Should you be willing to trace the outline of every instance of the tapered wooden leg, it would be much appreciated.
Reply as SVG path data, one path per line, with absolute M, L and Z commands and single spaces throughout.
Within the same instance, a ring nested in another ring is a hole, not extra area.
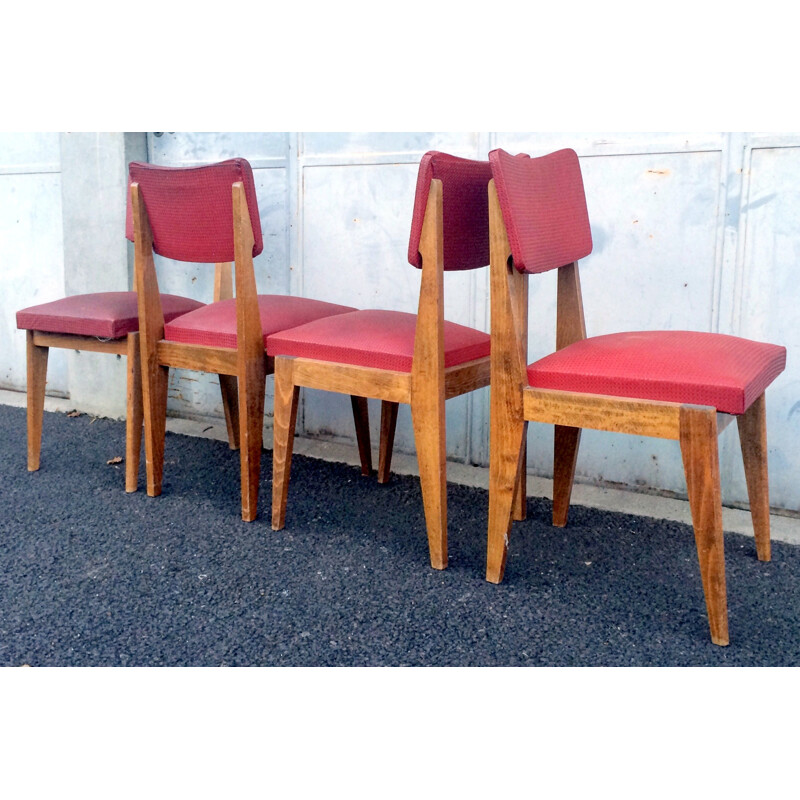
M 279 530 L 284 527 L 288 494 L 290 472 L 298 405 L 299 389 L 293 382 L 293 360 L 285 358 L 277 357 L 275 361 L 274 383 L 273 452 L 272 521 L 272 530 Z
M 166 414 L 169 368 L 152 363 L 148 368 L 142 368 L 142 384 L 147 492 L 148 496 L 157 496 L 161 494 L 162 488 L 166 423 Z
M 758 560 L 767 561 L 771 560 L 770 535 L 770 518 L 767 455 L 767 436 L 765 396 L 762 394 L 743 415 L 738 416 L 737 420 L 755 537 Z
M 501 420 L 493 407 L 490 429 L 489 506 L 486 579 L 493 583 L 500 583 L 503 579 L 507 556 L 508 538 L 511 527 L 516 495 L 519 490 L 519 475 L 523 457 L 527 424 L 524 420 L 508 418 Z
M 139 335 L 137 331 L 127 335 L 127 399 L 126 422 L 126 492 L 136 492 L 138 487 L 138 477 L 142 439 L 143 411 L 141 369 Z
M 219 381 L 228 436 L 229 448 L 236 451 L 240 446 L 240 428 L 238 408 L 238 381 L 236 376 L 226 375 L 219 374 Z
M 526 519 L 527 513 L 527 442 L 523 440 L 520 456 L 520 461 L 514 497 L 514 502 L 512 512 L 512 517 L 513 521 L 522 521 Z
M 554 469 L 553 492 L 553 525 L 557 527 L 564 527 L 567 522 L 581 433 L 581 428 L 556 425 L 554 439 Z
M 266 355 L 247 364 L 244 372 L 238 378 L 240 447 L 242 519 L 249 522 L 255 520 L 257 514 L 258 494 L 261 470 L 261 457 L 263 441 L 263 420 L 265 397 L 266 365 Z
M 371 448 L 369 426 L 369 415 L 367 398 L 351 395 L 351 403 L 361 466 L 361 470 L 362 476 L 370 476 L 372 473 L 372 463 Z
M 444 569 L 447 565 L 447 510 L 446 487 L 446 440 L 443 391 L 440 396 L 430 392 L 419 391 L 412 397 L 411 410 L 429 545 L 431 565 L 436 569 Z
M 696 406 L 682 406 L 680 414 L 680 442 L 695 535 L 701 576 L 705 595 L 712 642 L 723 646 L 729 644 L 725 573 L 724 550 L 716 419 L 716 411 Z
M 390 472 L 399 403 L 387 401 L 382 401 L 381 412 L 380 447 L 379 452 L 378 483 L 383 484 L 388 483 L 390 479 Z
M 37 471 L 40 466 L 40 456 L 47 367 L 49 348 L 37 346 L 33 343 L 34 331 L 26 330 L 27 342 L 27 461 L 29 471 Z

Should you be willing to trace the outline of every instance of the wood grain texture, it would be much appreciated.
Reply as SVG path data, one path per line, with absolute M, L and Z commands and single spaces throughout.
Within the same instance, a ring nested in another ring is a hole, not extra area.
M 274 383 L 273 452 L 272 506 L 271 526 L 273 530 L 281 530 L 285 524 L 289 485 L 299 394 L 299 387 L 294 383 L 293 375 L 294 359 L 279 357 L 275 358 Z
M 675 403 L 662 403 L 654 401 L 528 388 L 524 392 L 524 415 L 527 420 L 553 424 L 586 428 L 675 440 L 679 439 L 680 421 L 680 405 Z
M 137 491 L 143 426 L 143 410 L 139 336 L 138 332 L 133 332 L 127 335 L 127 376 L 126 409 L 126 492 L 131 493 Z
M 567 523 L 581 434 L 581 427 L 556 425 L 554 432 L 554 463 L 553 486 L 553 508 L 552 513 L 553 525 L 557 527 L 564 527 Z
M 27 465 L 28 471 L 37 471 L 40 467 L 41 442 L 48 358 L 49 350 L 46 346 L 40 346 L 35 343 L 35 332 L 28 330 L 26 334 L 27 414 Z
M 685 472 L 701 575 L 705 596 L 712 642 L 722 646 L 729 644 L 720 482 L 716 423 L 716 413 L 714 409 L 687 405 L 681 407 L 680 443 Z
M 527 381 L 525 369 L 525 351 L 521 343 L 526 334 L 525 327 L 526 317 L 521 316 L 521 295 L 527 299 L 527 277 L 513 268 L 510 261 L 511 253 L 493 180 L 489 186 L 490 241 L 491 365 L 489 480 L 489 505 L 486 580 L 495 583 L 502 581 L 506 564 L 508 543 L 516 496 L 519 492 L 519 476 L 524 455 L 523 444 L 527 427 L 523 415 L 522 390 Z
M 411 392 L 411 377 L 409 373 L 405 373 L 337 363 L 318 361 L 296 357 L 293 372 L 295 385 L 394 402 L 410 402 Z
M 767 433 L 765 396 L 763 393 L 743 415 L 737 417 L 738 428 L 756 544 L 758 560 L 769 561 L 771 557 L 770 532 L 770 511 L 769 500 Z

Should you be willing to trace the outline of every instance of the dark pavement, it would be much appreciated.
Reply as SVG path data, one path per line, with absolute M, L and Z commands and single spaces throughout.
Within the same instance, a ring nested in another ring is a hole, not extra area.
M 273 533 L 269 524 L 271 453 L 263 453 L 259 519 L 249 524 L 239 520 L 239 456 L 219 441 L 167 434 L 164 493 L 156 499 L 145 495 L 143 465 L 137 494 L 124 493 L 124 465 L 106 462 L 124 454 L 124 423 L 46 412 L 40 472 L 26 472 L 25 410 L 0 405 L 0 663 L 5 666 L 613 666 L 794 666 L 800 663 L 800 547 L 774 541 L 772 563 L 758 563 L 752 538 L 730 533 L 725 537 L 731 645 L 723 649 L 710 643 L 693 535 L 690 526 L 574 506 L 567 529 L 550 526 L 550 500 L 528 499 L 528 521 L 514 525 L 505 582 L 495 586 L 484 581 L 487 495 L 482 489 L 449 485 L 449 568 L 441 572 L 430 569 L 418 478 L 396 475 L 387 487 L 360 476 L 358 468 L 299 456 L 294 458 L 286 529 Z

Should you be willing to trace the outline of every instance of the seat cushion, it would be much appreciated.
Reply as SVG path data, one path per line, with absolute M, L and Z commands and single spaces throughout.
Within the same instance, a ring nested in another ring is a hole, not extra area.
M 324 319 L 270 336 L 267 343 L 267 353 L 272 356 L 296 356 L 325 361 L 404 372 L 411 372 L 417 315 L 403 312 L 384 310 L 361 310 L 335 317 Z M 445 322 L 445 368 L 490 355 L 490 338 L 488 334 L 455 323 Z
M 183 343 L 235 349 L 237 345 L 237 323 L 235 298 L 209 304 L 170 323 L 165 326 L 165 340 Z M 282 330 L 304 324 L 320 318 L 352 312 L 354 308 L 301 297 L 277 295 L 258 295 L 259 311 L 265 346 L 269 335 Z
M 138 329 L 137 296 L 135 292 L 103 292 L 70 296 L 54 301 L 30 307 L 17 312 L 17 327 L 21 329 L 34 330 L 53 333 L 81 335 L 107 339 L 119 339 Z M 161 302 L 166 321 L 204 306 L 200 302 L 175 295 L 161 294 Z
M 721 334 L 679 331 L 621 333 L 589 338 L 569 346 L 529 365 L 527 370 L 530 387 L 709 406 L 726 413 L 742 414 L 785 368 L 786 351 L 784 347 Z

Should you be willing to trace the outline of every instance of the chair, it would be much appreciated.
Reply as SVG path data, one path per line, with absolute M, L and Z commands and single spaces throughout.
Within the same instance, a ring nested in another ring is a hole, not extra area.
M 127 387 L 125 484 L 127 492 L 136 492 L 138 484 L 142 425 L 142 408 L 139 351 L 137 299 L 135 291 L 121 292 L 104 292 L 74 295 L 17 311 L 17 328 L 26 330 L 27 346 L 27 458 L 29 471 L 37 471 L 40 467 L 42 429 L 48 359 L 50 347 L 117 354 L 127 356 Z M 160 297 L 165 316 L 170 321 L 182 314 L 200 307 L 204 304 L 188 298 L 165 294 Z
M 162 489 L 168 377 L 170 367 L 216 373 L 230 401 L 227 416 L 229 430 L 239 430 L 242 520 L 253 521 L 257 514 L 266 376 L 273 370 L 264 350 L 267 335 L 330 315 L 352 312 L 353 308 L 305 298 L 257 294 L 252 259 L 264 249 L 252 170 L 247 160 L 239 158 L 199 167 L 163 167 L 133 161 L 129 166 L 128 238 L 134 241 L 138 295 L 148 496 L 158 496 Z M 235 297 L 222 299 L 170 320 L 160 297 L 153 253 L 175 261 L 228 264 L 235 261 Z M 357 435 L 367 454 L 362 459 L 362 470 L 371 470 L 367 422 L 363 415 L 367 400 L 354 397 L 353 404 Z
M 443 271 L 464 270 L 487 266 L 489 260 L 487 202 L 487 186 L 491 176 L 488 162 L 473 161 L 431 151 L 420 160 L 408 255 L 410 264 L 422 270 L 418 314 L 386 310 L 362 310 L 323 319 L 268 337 L 267 353 L 275 359 L 275 383 L 272 526 L 276 531 L 284 528 L 299 387 L 350 393 L 382 400 L 381 443 L 378 480 L 387 481 L 398 403 L 410 403 L 426 520 L 431 566 L 442 570 L 447 564 L 445 400 L 489 384 L 489 334 L 443 320 Z
M 578 264 L 593 248 L 579 160 L 573 150 L 562 150 L 536 159 L 495 150 L 489 156 L 494 181 L 490 184 L 492 365 L 491 374 L 490 473 L 487 580 L 499 584 L 504 574 L 517 466 L 529 421 L 554 424 L 553 525 L 566 526 L 581 427 L 677 440 L 681 448 L 712 642 L 723 646 L 729 643 L 717 435 L 734 417 L 738 423 L 758 556 L 763 562 L 770 559 L 766 424 L 764 391 L 785 367 L 786 348 L 720 334 L 681 331 L 631 332 L 586 338 Z M 556 352 L 526 366 L 525 352 L 528 275 L 558 268 Z

